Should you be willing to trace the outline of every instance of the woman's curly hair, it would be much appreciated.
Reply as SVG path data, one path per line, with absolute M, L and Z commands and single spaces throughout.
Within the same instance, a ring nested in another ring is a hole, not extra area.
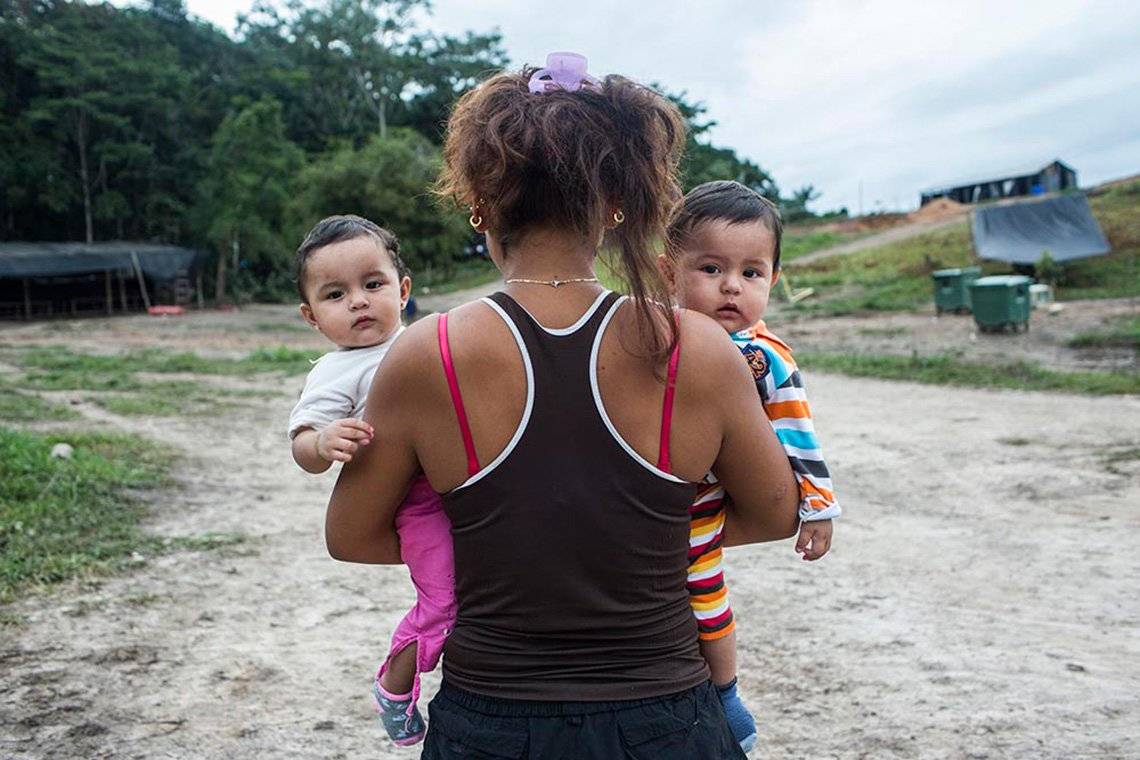
M 609 243 L 618 250 L 616 268 L 634 298 L 641 327 L 654 356 L 669 352 L 677 338 L 674 320 L 667 314 L 671 298 L 656 265 L 654 247 L 662 238 L 668 214 L 681 195 L 676 175 L 685 141 L 686 125 L 676 106 L 655 91 L 618 75 L 607 76 L 598 88 L 584 87 L 574 92 L 555 90 L 533 95 L 527 87 L 535 68 L 527 67 L 519 72 L 497 73 L 459 98 L 448 121 L 443 166 L 435 191 L 465 206 L 478 206 L 478 213 L 503 243 L 508 256 L 510 247 L 528 228 L 550 227 L 575 231 L 586 237 L 602 229 L 616 207 L 621 209 L 625 221 L 609 232 Z

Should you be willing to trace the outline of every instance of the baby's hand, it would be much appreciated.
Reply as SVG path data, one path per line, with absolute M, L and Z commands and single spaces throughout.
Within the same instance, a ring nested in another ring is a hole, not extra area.
M 830 547 L 833 529 L 832 520 L 802 521 L 795 548 L 795 552 L 801 554 L 804 561 L 814 561 L 825 555 Z
M 374 433 L 373 427 L 359 419 L 346 418 L 332 422 L 320 432 L 317 441 L 317 452 L 319 456 L 327 461 L 350 462 L 359 447 L 370 443 Z

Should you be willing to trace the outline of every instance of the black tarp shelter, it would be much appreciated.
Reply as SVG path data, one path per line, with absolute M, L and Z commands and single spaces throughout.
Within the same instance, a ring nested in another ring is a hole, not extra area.
M 25 317 L 91 310 L 95 309 L 109 313 L 149 304 L 149 294 L 160 289 L 173 293 L 185 291 L 189 280 L 198 276 L 205 259 L 205 252 L 169 245 L 127 242 L 75 243 L 14 243 L 0 243 L 0 310 Z M 187 297 L 183 293 L 173 300 Z
M 972 213 L 972 232 L 975 251 L 980 259 L 1007 262 L 1017 265 L 1032 265 L 1037 263 L 1044 251 L 1048 251 L 1055 261 L 1061 262 L 1109 253 L 1110 247 L 1083 194 L 1073 194 L 1042 200 L 980 207 Z

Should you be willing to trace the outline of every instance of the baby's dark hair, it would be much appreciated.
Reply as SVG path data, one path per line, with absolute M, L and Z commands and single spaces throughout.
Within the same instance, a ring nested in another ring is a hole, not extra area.
M 395 234 L 367 219 L 354 215 L 334 215 L 322 219 L 308 232 L 296 253 L 295 266 L 297 287 L 303 302 L 309 302 L 305 290 L 305 271 L 308 260 L 313 251 L 325 246 L 362 237 L 371 237 L 387 252 L 397 272 L 398 278 L 410 277 L 410 270 L 401 258 L 398 238 Z
M 780 266 L 783 225 L 778 208 L 772 201 L 739 182 L 722 180 L 703 183 L 690 191 L 676 207 L 671 215 L 666 233 L 666 250 L 672 259 L 684 248 L 691 234 L 702 225 L 711 222 L 720 221 L 730 224 L 761 222 L 772 232 L 775 240 L 775 252 L 773 264 L 773 272 L 779 271 Z
M 625 281 L 635 301 L 639 323 L 654 355 L 665 355 L 675 341 L 675 324 L 667 310 L 670 296 L 654 262 L 652 246 L 661 239 L 669 210 L 681 195 L 676 175 L 687 128 L 675 104 L 650 89 L 618 75 L 607 76 L 598 87 L 530 93 L 528 83 L 536 69 L 527 67 L 519 72 L 498 73 L 460 97 L 450 116 L 444 150 L 444 165 L 435 191 L 475 210 L 510 254 L 510 247 L 532 227 L 551 227 L 580 233 L 584 238 L 604 228 L 618 208 L 625 220 L 609 233 L 618 250 L 617 272 Z

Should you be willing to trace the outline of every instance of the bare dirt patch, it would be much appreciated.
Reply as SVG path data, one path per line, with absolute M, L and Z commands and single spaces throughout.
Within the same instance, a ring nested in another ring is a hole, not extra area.
M 967 390 L 808 375 L 813 407 L 847 514 L 837 527 L 835 550 L 819 564 L 799 563 L 789 543 L 733 550 L 726 570 L 739 622 L 742 691 L 761 719 L 761 752 L 768 758 L 1013 758 L 1134 757 L 1140 716 L 1140 488 L 1131 452 L 1140 446 L 1140 400 Z M 404 569 L 345 565 L 328 559 L 322 541 L 323 507 L 335 475 L 309 477 L 293 466 L 285 440 L 286 417 L 302 377 L 259 382 L 275 395 L 247 399 L 223 416 L 157 419 L 118 417 L 87 403 L 76 404 L 90 424 L 142 433 L 184 451 L 175 489 L 153 505 L 149 529 L 163 535 L 242 532 L 245 543 L 209 552 L 183 552 L 149 559 L 127 574 L 76 583 L 6 607 L 0 634 L 0 755 L 7 757 L 411 758 L 418 749 L 398 750 L 383 740 L 366 696 L 371 674 L 393 626 L 413 597 Z M 76 350 L 120 350 L 127 345 L 212 350 L 225 338 L 234 351 L 311 339 L 301 332 L 285 338 L 251 328 L 282 309 L 259 307 L 237 315 L 192 315 L 177 323 L 150 319 L 90 320 L 68 338 L 31 328 L 0 333 L 0 341 L 52 342 Z M 846 323 L 849 339 L 880 340 L 859 330 L 918 329 L 928 318 L 914 314 L 914 324 L 829 320 L 793 325 L 820 331 L 809 340 L 823 340 Z M 797 348 L 810 337 L 781 328 Z
M 232 311 L 210 310 L 189 312 L 181 316 L 152 316 L 145 314 L 106 318 L 65 319 L 28 323 L 0 321 L 0 343 L 15 345 L 39 345 L 58 346 L 91 353 L 116 353 L 133 348 L 158 347 L 173 351 L 193 351 L 209 355 L 243 355 L 256 348 L 286 345 L 300 349 L 312 348 L 317 352 L 328 350 L 328 342 L 301 319 L 296 305 L 254 304 Z

